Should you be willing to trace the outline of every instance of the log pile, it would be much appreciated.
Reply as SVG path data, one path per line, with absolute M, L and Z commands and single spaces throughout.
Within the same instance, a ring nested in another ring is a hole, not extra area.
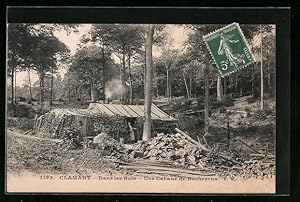
M 191 169 L 187 169 L 177 168 L 173 166 L 173 162 L 172 161 L 162 160 L 157 160 L 139 159 L 135 159 L 135 161 L 129 161 L 129 162 L 112 159 L 106 159 L 110 162 L 111 162 L 115 163 L 119 168 L 134 171 L 135 176 L 136 175 L 146 175 L 144 176 L 155 175 L 171 176 L 182 177 L 189 177 L 196 178 L 200 176 L 216 176 L 216 173 L 207 169 L 196 169 L 198 170 Z
M 274 159 L 268 159 L 268 163 L 263 159 L 256 159 L 250 156 L 247 158 L 251 160 L 246 160 L 236 153 L 211 151 L 196 141 L 184 134 L 179 130 L 175 130 L 179 133 L 171 134 L 165 134 L 161 133 L 150 140 L 135 144 L 133 148 L 129 152 L 135 163 L 136 164 L 127 164 L 123 165 L 123 168 L 134 170 L 138 173 L 170 173 L 170 175 L 179 175 L 180 171 L 170 170 L 171 169 L 188 169 L 186 174 L 202 175 L 214 173 L 220 177 L 234 179 L 241 178 L 245 179 L 252 178 L 268 178 L 274 176 L 275 172 L 275 163 Z M 197 174 L 192 172 L 197 170 Z
M 54 109 L 42 115 L 36 119 L 34 127 L 34 131 L 51 137 L 52 138 L 58 138 L 62 136 L 64 131 L 63 132 L 64 128 L 71 127 L 82 127 L 82 132 L 84 132 L 84 127 L 83 127 L 86 122 L 86 113 L 84 110 L 80 109 Z
M 269 161 L 257 160 L 253 160 L 245 161 L 243 165 L 243 169 L 239 173 L 242 178 L 247 179 L 251 178 L 252 177 L 263 179 L 264 178 L 270 178 L 275 175 L 275 163 L 274 159 L 273 159 Z
M 149 141 L 143 142 L 136 144 L 132 152 L 133 153 L 132 157 L 153 160 L 158 160 L 160 161 L 167 160 L 172 162 L 174 166 L 190 168 L 196 168 L 200 169 L 217 165 L 234 166 L 240 166 L 239 162 L 233 160 L 232 158 L 216 154 L 217 153 L 210 152 L 210 150 L 188 136 L 178 132 L 174 134 L 165 134 L 161 133 Z M 136 155 L 137 152 L 143 155 Z
M 57 113 L 59 112 L 56 110 L 52 110 L 54 111 L 51 111 L 42 115 L 36 119 L 36 124 L 35 122 L 34 130 L 37 132 L 46 133 L 44 134 L 49 134 L 53 137 L 58 137 L 58 135 L 62 133 L 63 128 L 66 127 L 71 126 L 71 125 L 73 121 L 73 116 L 61 113 Z

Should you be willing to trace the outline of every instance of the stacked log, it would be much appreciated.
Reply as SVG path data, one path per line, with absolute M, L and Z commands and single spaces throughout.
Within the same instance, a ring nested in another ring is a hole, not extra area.
M 48 112 L 44 114 L 37 118 L 35 123 L 34 130 L 36 132 L 42 134 L 44 134 L 52 138 L 58 138 L 62 136 L 65 128 L 78 126 L 78 119 L 79 119 L 83 120 L 80 122 L 85 123 L 84 119 L 84 115 L 80 114 L 81 113 L 76 114 L 73 112 L 67 110 L 61 109 L 55 109 L 53 110 Z
M 216 154 L 210 153 L 209 150 L 195 141 L 192 141 L 191 138 L 184 135 L 179 132 L 175 134 L 165 134 L 161 133 L 149 141 L 140 143 L 136 145 L 133 152 L 133 157 L 140 157 L 144 159 L 155 160 L 167 160 L 172 161 L 174 166 L 188 167 L 193 168 L 203 168 L 207 166 L 211 166 L 212 163 L 216 163 L 221 157 L 216 158 Z M 219 163 L 229 162 L 233 165 L 234 163 L 227 159 L 222 159 L 224 160 L 219 160 Z M 135 155 L 137 151 L 143 154 L 141 155 Z
M 122 167 L 135 170 L 144 169 L 149 166 L 147 170 L 151 170 L 153 166 L 157 164 L 161 167 L 180 168 L 190 169 L 200 171 L 206 171 L 208 173 L 214 172 L 221 177 L 234 179 L 238 178 L 242 178 L 246 179 L 251 178 L 266 178 L 274 176 L 275 172 L 275 161 L 271 159 L 268 163 L 264 163 L 264 159 L 258 159 L 254 160 L 251 156 L 247 158 L 252 159 L 247 161 L 236 153 L 212 151 L 199 144 L 194 140 L 179 132 L 174 134 L 166 134 L 160 133 L 155 137 L 148 141 L 144 141 L 133 146 L 131 153 L 131 157 L 138 162 L 139 166 L 134 167 L 130 164 Z M 153 167 L 153 171 L 158 168 Z M 142 162 L 143 166 L 140 166 Z M 164 169 L 160 168 L 162 170 L 166 170 Z

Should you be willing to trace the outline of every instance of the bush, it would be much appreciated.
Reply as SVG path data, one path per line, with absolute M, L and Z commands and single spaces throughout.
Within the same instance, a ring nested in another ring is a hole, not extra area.
M 32 105 L 25 103 L 21 103 L 23 104 L 17 104 L 15 107 L 15 117 L 26 118 L 33 119 L 35 116 L 35 112 L 32 106 Z
M 187 99 L 189 100 L 184 101 L 184 104 L 188 106 L 192 104 L 192 100 L 191 99 Z
M 212 103 L 212 108 L 227 107 L 233 106 L 234 104 L 233 99 L 227 98 L 221 101 Z
M 35 120 L 34 119 L 30 119 L 24 118 L 22 119 L 21 119 L 19 124 L 18 124 L 17 128 L 26 132 L 26 131 L 31 130 L 33 129 L 35 122 Z
M 50 111 L 49 109 L 45 109 L 41 110 L 42 109 L 38 108 L 35 110 L 35 112 L 38 117 Z
M 16 127 L 19 123 L 19 119 L 15 118 L 13 118 L 9 117 L 7 120 L 7 127 Z
M 264 108 L 266 115 L 275 115 L 276 113 L 275 109 L 270 108 L 269 107 L 265 109 Z
M 267 115 L 267 114 L 265 110 L 259 110 L 261 109 L 257 110 L 254 114 L 254 118 L 257 119 L 265 119 Z
M 258 99 L 253 96 L 252 96 L 248 98 L 247 97 L 247 102 L 250 104 L 255 102 L 255 101 Z
M 100 114 L 98 115 L 92 116 L 93 127 L 96 134 L 93 135 L 96 135 L 102 132 L 103 127 L 107 128 L 108 132 L 112 137 L 116 137 L 120 135 L 120 136 L 124 136 L 129 135 L 124 133 L 128 133 L 128 126 L 124 117 L 118 116 L 110 116 L 110 117 L 104 114 Z
M 25 131 L 25 132 L 29 130 L 32 130 L 34 126 L 35 122 L 35 120 L 34 119 L 22 118 L 8 118 L 7 121 L 7 126 L 10 127 L 14 127 L 21 130 Z
M 66 127 L 63 132 L 62 139 L 62 146 L 64 146 L 68 149 L 79 149 L 83 147 L 83 136 L 82 132 L 78 129 L 74 127 Z

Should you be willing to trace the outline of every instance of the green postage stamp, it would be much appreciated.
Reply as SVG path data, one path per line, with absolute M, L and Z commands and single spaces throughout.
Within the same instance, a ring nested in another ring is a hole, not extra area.
M 240 28 L 238 23 L 233 23 L 204 36 L 204 40 L 213 58 L 222 77 L 229 75 L 234 72 L 245 67 L 254 62 L 254 58 L 249 47 L 245 38 Z

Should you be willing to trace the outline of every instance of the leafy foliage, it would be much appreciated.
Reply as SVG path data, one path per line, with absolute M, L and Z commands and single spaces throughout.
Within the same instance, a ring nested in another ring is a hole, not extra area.
M 128 128 L 126 121 L 123 117 L 115 115 L 116 116 L 109 116 L 105 114 L 98 114 L 94 116 L 93 115 L 92 120 L 94 124 L 94 129 L 96 133 L 95 135 L 101 133 L 104 128 L 106 128 L 107 133 L 111 135 L 113 137 L 123 137 L 127 135 L 127 126 Z
M 81 132 L 81 130 L 75 127 L 65 127 L 63 132 L 63 136 L 61 138 L 62 140 L 61 145 L 63 146 L 67 149 L 79 149 L 83 147 L 83 135 Z

